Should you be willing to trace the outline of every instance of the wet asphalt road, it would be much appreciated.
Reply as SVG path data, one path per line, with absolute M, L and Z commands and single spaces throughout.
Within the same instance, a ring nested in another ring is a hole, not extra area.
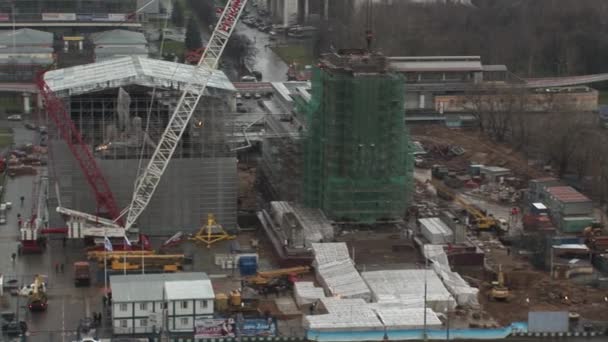
M 75 331 L 81 318 L 91 315 L 93 311 L 97 312 L 102 311 L 101 298 L 103 284 L 95 284 L 89 288 L 75 288 L 73 284 L 71 264 L 77 260 L 83 260 L 84 254 L 81 241 L 68 241 L 64 248 L 61 237 L 51 237 L 46 250 L 43 254 L 18 256 L 16 261 L 12 264 L 10 256 L 17 251 L 19 232 L 17 226 L 17 214 L 21 213 L 24 218 L 31 218 L 35 185 L 46 171 L 41 167 L 36 176 L 22 176 L 7 180 L 3 201 L 9 201 L 14 204 L 7 216 L 7 224 L 0 226 L 0 270 L 7 278 L 16 279 L 20 285 L 30 284 L 36 274 L 48 275 L 48 311 L 40 313 L 30 313 L 25 307 L 27 298 L 12 296 L 8 290 L 2 299 L 2 310 L 11 310 L 18 313 L 20 320 L 24 320 L 29 324 L 28 342 L 72 341 L 76 339 Z M 0 125 L 14 127 L 14 140 L 16 145 L 35 142 L 37 133 L 23 128 L 22 123 L 12 123 L 0 122 Z M 64 264 L 64 273 L 55 273 L 55 264 Z M 37 192 L 42 198 L 40 203 L 44 203 L 44 190 Z M 26 197 L 23 206 L 20 205 L 20 196 Z M 1 341 L 9 341 L 8 337 L 2 336 Z
M 240 22 L 237 27 L 237 32 L 245 35 L 252 39 L 257 49 L 256 57 L 254 65 L 254 70 L 260 71 L 263 77 L 262 81 L 275 82 L 286 81 L 287 77 L 288 65 L 268 46 L 272 43 L 269 40 L 269 35 L 254 28 L 251 28 Z

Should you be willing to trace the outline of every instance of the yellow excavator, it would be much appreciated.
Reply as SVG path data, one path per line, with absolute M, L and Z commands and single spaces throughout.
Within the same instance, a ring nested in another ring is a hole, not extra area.
M 501 225 L 499 221 L 492 216 L 485 214 L 466 201 L 459 195 L 449 189 L 439 181 L 435 179 L 431 179 L 431 183 L 437 192 L 438 197 L 451 201 L 455 201 L 457 203 L 466 211 L 473 222 L 476 229 L 483 230 L 498 229 Z
M 509 301 L 510 291 L 505 285 L 504 275 L 502 270 L 502 266 L 500 264 L 498 273 L 497 280 L 491 283 L 492 287 L 490 294 L 490 299 L 498 301 Z

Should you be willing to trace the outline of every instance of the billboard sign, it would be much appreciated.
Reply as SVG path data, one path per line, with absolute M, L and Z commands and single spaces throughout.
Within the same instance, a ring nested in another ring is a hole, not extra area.
M 76 19 L 76 14 L 74 13 L 42 13 L 42 20 L 45 21 L 75 21 Z
M 212 338 L 231 337 L 235 337 L 235 324 L 234 319 L 230 318 L 225 319 L 219 318 L 221 319 L 207 318 L 201 317 L 195 319 L 195 338 Z
M 93 15 L 91 14 L 77 14 L 77 21 L 92 21 L 93 19 Z
M 126 21 L 126 14 L 122 13 L 112 13 L 108 14 L 108 21 Z
M 271 318 L 267 319 L 245 319 L 241 326 L 240 332 L 241 336 L 258 337 L 271 337 L 276 335 L 276 325 L 275 321 Z
M 92 20 L 95 21 L 108 21 L 108 15 L 106 14 L 93 14 L 92 16 Z

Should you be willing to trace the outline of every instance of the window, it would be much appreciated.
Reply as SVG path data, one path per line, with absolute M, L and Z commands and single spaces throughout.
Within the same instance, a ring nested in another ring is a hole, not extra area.
M 119 310 L 125 312 L 123 311 L 127 311 L 127 304 L 125 303 L 121 303 L 119 309 Z
M 148 320 L 146 319 L 141 319 L 140 322 L 140 326 L 143 327 L 147 327 L 148 323 Z
M 188 301 L 181 301 L 180 304 L 180 308 L 183 309 L 187 309 L 188 307 Z
M 200 307 L 202 308 L 206 308 L 208 307 L 208 303 L 207 300 L 201 300 L 200 303 Z
M 128 321 L 126 320 L 120 320 L 120 327 L 125 328 L 129 327 L 128 326 Z
M 180 322 L 182 326 L 187 326 L 189 323 L 189 318 L 185 317 L 184 317 L 180 319 Z
M 143 311 L 147 310 L 147 303 L 140 303 L 139 305 L 139 309 Z

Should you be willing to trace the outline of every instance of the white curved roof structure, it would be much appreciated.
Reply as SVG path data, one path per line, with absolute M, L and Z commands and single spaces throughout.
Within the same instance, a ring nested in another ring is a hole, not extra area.
M 94 63 L 50 71 L 45 74 L 44 79 L 51 90 L 59 97 L 78 95 L 102 90 L 130 85 L 137 85 L 167 89 L 182 89 L 188 82 L 201 83 L 200 76 L 194 73 L 195 66 L 135 56 L 131 56 Z M 222 71 L 214 71 L 208 84 L 208 88 L 229 91 L 237 91 Z

